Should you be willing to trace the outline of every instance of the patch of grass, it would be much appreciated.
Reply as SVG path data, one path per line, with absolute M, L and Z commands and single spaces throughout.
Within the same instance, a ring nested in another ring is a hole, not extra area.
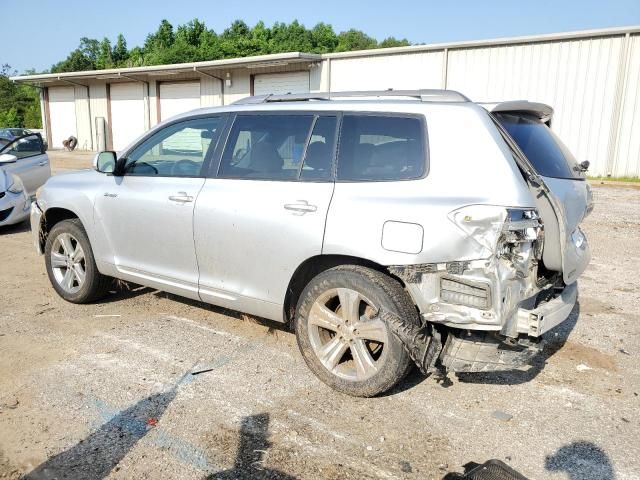
M 619 177 L 597 176 L 588 176 L 587 179 L 594 181 L 606 181 L 629 182 L 640 183 L 640 177 L 623 176 Z

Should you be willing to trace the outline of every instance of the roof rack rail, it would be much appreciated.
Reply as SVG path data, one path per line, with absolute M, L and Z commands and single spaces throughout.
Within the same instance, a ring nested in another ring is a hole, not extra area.
M 300 93 L 279 94 L 279 95 L 272 94 L 246 97 L 232 103 L 235 105 L 246 105 L 285 102 L 310 101 L 326 101 L 345 98 L 384 97 L 410 97 L 425 102 L 470 102 L 468 98 L 459 92 L 453 90 L 433 89 L 405 90 L 394 90 L 393 89 L 378 91 L 356 91 L 334 92 Z

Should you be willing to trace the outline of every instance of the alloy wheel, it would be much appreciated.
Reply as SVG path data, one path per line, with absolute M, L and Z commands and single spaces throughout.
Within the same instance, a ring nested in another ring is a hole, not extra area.
M 72 294 L 78 292 L 82 287 L 86 279 L 86 270 L 85 255 L 79 241 L 72 235 L 68 233 L 62 233 L 55 238 L 52 245 L 50 259 L 52 269 L 54 277 L 59 286 L 66 292 Z
M 310 341 L 315 354 L 327 370 L 340 377 L 352 381 L 363 381 L 375 375 L 380 369 L 386 358 L 388 340 L 388 333 L 385 323 L 378 317 L 378 309 L 371 301 L 355 290 L 347 288 L 335 288 L 325 292 L 315 301 L 310 310 L 308 320 Z

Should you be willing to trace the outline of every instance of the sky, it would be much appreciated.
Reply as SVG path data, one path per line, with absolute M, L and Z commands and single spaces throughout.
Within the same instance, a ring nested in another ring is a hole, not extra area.
M 234 19 L 241 19 L 251 26 L 262 19 L 268 26 L 277 21 L 288 22 L 296 19 L 309 28 L 321 21 L 332 24 L 337 33 L 355 27 L 380 40 L 388 36 L 407 39 L 414 43 L 435 43 L 582 30 L 621 26 L 640 26 L 640 0 L 409 0 L 364 1 L 332 0 L 308 1 L 256 0 L 104 0 L 0 0 L 5 15 L 0 32 L 0 64 L 8 64 L 20 72 L 33 68 L 40 72 L 63 59 L 78 46 L 80 37 L 101 38 L 106 36 L 114 42 L 119 32 L 124 34 L 130 48 L 143 43 L 147 34 L 155 31 L 164 17 L 175 26 L 197 17 L 217 32 L 222 32 Z

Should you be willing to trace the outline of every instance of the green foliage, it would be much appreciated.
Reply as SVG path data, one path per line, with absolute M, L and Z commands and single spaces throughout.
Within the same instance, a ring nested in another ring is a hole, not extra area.
M 336 51 L 341 52 L 359 50 L 372 49 L 377 48 L 377 41 L 373 38 L 358 30 L 352 29 L 345 32 L 341 32 L 338 36 L 338 43 Z
M 16 84 L 9 80 L 9 77 L 18 73 L 12 70 L 10 66 L 5 64 L 0 69 L 0 127 L 20 127 L 41 128 L 41 120 L 39 94 L 36 88 L 28 85 Z
M 123 34 L 118 35 L 115 46 L 106 37 L 100 41 L 83 37 L 77 49 L 73 50 L 66 59 L 52 66 L 52 73 L 75 71 L 179 63 L 289 52 L 327 53 L 411 45 L 408 40 L 389 37 L 380 42 L 361 31 L 353 29 L 337 34 L 329 24 L 319 23 L 309 29 L 296 20 L 290 23 L 276 22 L 270 28 L 260 21 L 251 28 L 243 20 L 236 20 L 220 34 L 206 27 L 203 21 L 196 19 L 175 28 L 167 19 L 161 21 L 157 30 L 147 36 L 143 46 L 129 49 Z
M 17 127 L 21 126 L 21 124 L 17 111 L 15 107 L 11 107 L 11 108 L 5 111 L 0 111 L 0 125 L 4 127 Z
M 388 37 L 378 44 L 379 48 L 383 48 L 400 47 L 407 46 L 411 45 L 409 41 L 406 39 L 401 39 L 399 40 L 393 37 Z

